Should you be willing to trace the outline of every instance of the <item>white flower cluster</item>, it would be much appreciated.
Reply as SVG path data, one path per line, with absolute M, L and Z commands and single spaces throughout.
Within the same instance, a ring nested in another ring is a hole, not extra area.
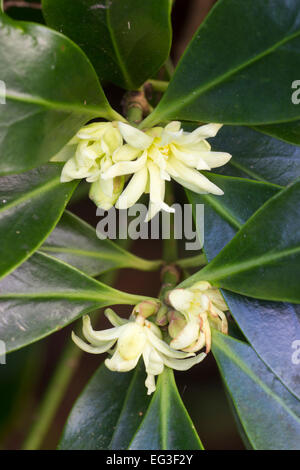
M 227 332 L 227 320 L 224 311 L 227 307 L 220 293 L 208 283 L 202 282 L 189 289 L 176 289 L 170 292 L 169 301 L 176 310 L 171 310 L 164 306 L 158 310 L 159 304 L 151 300 L 142 302 L 136 306 L 128 320 L 121 318 L 109 308 L 104 313 L 114 327 L 103 331 L 94 331 L 89 316 L 83 316 L 83 334 L 88 343 L 79 338 L 73 331 L 72 335 L 73 341 L 84 351 L 95 354 L 107 352 L 111 354 L 110 358 L 105 360 L 105 364 L 111 371 L 125 372 L 135 368 L 140 358 L 143 358 L 147 375 L 145 383 L 149 395 L 155 391 L 155 376 L 161 374 L 165 366 L 178 370 L 186 370 L 202 361 L 210 349 L 211 338 L 209 320 L 215 326 L 225 333 Z M 160 312 L 164 312 L 166 320 L 161 328 L 156 325 L 162 325 Z M 195 354 L 206 345 L 206 352 Z
M 198 171 L 207 170 L 224 165 L 231 157 L 229 153 L 213 152 L 206 139 L 215 136 L 220 128 L 221 124 L 209 124 L 201 126 L 189 133 L 182 130 L 180 122 L 172 121 L 165 127 L 154 127 L 143 131 L 123 122 L 111 122 L 93 123 L 83 127 L 52 161 L 66 161 L 61 176 L 61 181 L 66 182 L 76 179 L 85 179 L 91 183 L 90 196 L 97 206 L 107 210 L 114 205 L 120 209 L 127 209 L 136 203 L 143 193 L 149 193 L 149 209 L 146 217 L 146 221 L 151 219 L 154 215 L 162 209 L 168 211 L 173 211 L 164 201 L 165 191 L 165 182 L 172 178 L 185 187 L 197 193 L 210 193 L 221 196 L 224 192 Z

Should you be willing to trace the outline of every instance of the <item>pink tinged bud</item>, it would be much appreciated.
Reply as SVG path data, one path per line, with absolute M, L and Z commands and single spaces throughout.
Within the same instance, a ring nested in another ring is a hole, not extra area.
M 155 323 L 160 326 L 164 326 L 168 324 L 168 317 L 167 315 L 168 311 L 168 307 L 165 305 L 161 305 L 156 316 L 156 318 Z
M 157 313 L 160 305 L 160 302 L 152 300 L 148 300 L 140 303 L 136 305 L 133 312 L 145 318 L 147 318 Z

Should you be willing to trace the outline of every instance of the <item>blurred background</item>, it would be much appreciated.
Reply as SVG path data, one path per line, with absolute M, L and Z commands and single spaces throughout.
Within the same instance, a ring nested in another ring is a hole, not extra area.
M 48 338 L 8 356 L 6 365 L 0 365 L 0 449 L 20 449 L 31 427 L 39 418 L 39 405 L 45 393 L 62 352 L 70 340 L 71 327 L 67 327 Z M 204 362 L 187 372 L 176 374 L 176 381 L 183 400 L 206 449 L 244 449 L 214 360 L 211 353 Z M 105 356 L 95 356 L 83 353 L 79 355 L 76 360 L 70 360 L 67 365 L 73 372 L 65 397 L 59 408 L 49 431 L 45 435 L 41 449 L 56 449 L 65 421 L 76 398 Z M 216 0 L 175 0 L 172 17 L 174 34 L 171 58 L 176 65 L 196 30 Z M 158 273 L 142 273 L 124 269 L 115 277 L 114 286 L 118 289 L 138 294 L 157 296 L 160 286 Z M 4 6 L 7 14 L 13 18 L 44 23 L 39 1 L 4 1 Z M 99 220 L 95 214 L 95 205 L 88 199 L 85 186 L 81 183 L 70 204 L 69 209 L 95 227 Z M 160 258 L 162 246 L 160 240 L 138 240 L 130 247 L 133 252 L 142 257 L 152 259 Z M 113 86 L 106 86 L 105 91 L 113 106 L 120 109 L 122 91 Z M 128 315 L 130 310 L 126 305 L 114 308 L 119 313 Z M 98 329 L 109 326 L 104 317 L 100 315 Z M 179 190 L 175 200 L 185 202 L 183 193 Z

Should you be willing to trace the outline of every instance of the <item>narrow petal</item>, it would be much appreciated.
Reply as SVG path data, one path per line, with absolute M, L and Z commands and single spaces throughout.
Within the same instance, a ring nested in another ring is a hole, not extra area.
M 158 375 L 163 372 L 164 366 L 164 365 L 163 361 L 161 357 L 155 349 L 151 347 L 146 348 L 143 353 L 143 358 L 145 366 L 146 372 L 154 375 Z
M 97 140 L 101 138 L 106 130 L 109 126 L 112 126 L 112 124 L 107 122 L 101 122 L 103 123 L 95 122 L 97 123 L 92 123 L 83 127 L 77 132 L 76 136 L 81 139 L 93 140 Z
M 124 325 L 128 323 L 128 320 L 123 318 L 122 318 L 115 313 L 112 309 L 108 308 L 107 308 L 104 313 L 104 314 L 113 326 L 117 327 L 120 326 Z
M 68 182 L 73 180 L 74 179 L 82 179 L 91 176 L 96 169 L 96 168 L 91 169 L 84 167 L 79 167 L 75 159 L 76 158 L 72 158 L 66 162 L 62 170 L 60 181 L 63 183 L 64 182 Z
M 191 358 L 179 360 L 181 359 L 173 359 L 166 356 L 163 356 L 164 364 L 169 367 L 173 369 L 181 371 L 185 371 L 189 369 L 195 365 L 199 363 L 205 359 L 206 355 L 205 353 L 201 353 Z
M 216 124 L 212 123 L 210 124 L 204 125 L 199 127 L 192 132 L 190 133 L 185 133 L 180 140 L 180 143 L 185 145 L 187 144 L 191 144 L 199 142 L 201 140 L 212 137 L 215 137 L 217 133 L 222 126 L 222 124 Z
M 199 153 L 189 151 L 188 149 L 176 147 L 175 145 L 170 145 L 171 149 L 174 156 L 174 157 L 178 159 L 186 165 L 190 167 L 196 168 L 199 170 L 210 170 L 211 168 L 203 158 L 202 159 L 203 152 Z
M 146 380 L 145 381 L 145 385 L 147 389 L 147 395 L 150 395 L 156 390 L 155 377 L 153 374 L 147 374 Z
M 209 298 L 215 305 L 216 307 L 222 311 L 227 311 L 228 309 L 228 308 L 219 290 L 217 289 L 209 289 L 206 293 L 206 294 Z
M 106 352 L 112 347 L 115 342 L 115 340 L 111 341 L 108 341 L 104 343 L 100 346 L 93 346 L 86 343 L 81 339 L 73 332 L 72 333 L 72 339 L 74 342 L 78 347 L 86 352 L 94 354 L 100 354 Z
M 142 151 L 142 150 L 133 147 L 127 144 L 120 146 L 112 155 L 112 159 L 114 162 L 125 161 L 130 161 L 134 160 L 140 156 Z
M 140 130 L 139 130 L 134 127 L 124 123 L 120 122 L 118 122 L 118 126 L 122 136 L 127 143 L 133 147 L 143 150 L 147 149 L 152 143 L 153 141 L 153 137 L 151 137 L 145 133 Z
M 224 192 L 199 172 L 186 166 L 179 161 L 173 158 L 168 161 L 167 168 L 167 172 L 171 175 L 173 179 L 183 186 L 197 193 L 209 193 L 217 195 L 223 195 Z
M 148 177 L 148 171 L 146 166 L 135 173 L 120 196 L 116 203 L 116 207 L 119 209 L 126 209 L 134 205 L 145 191 L 147 183 Z
M 114 177 L 124 175 L 135 173 L 144 167 L 146 163 L 147 159 L 147 152 L 145 151 L 138 159 L 134 161 L 124 162 L 118 162 L 113 165 L 106 171 L 102 174 L 102 178 L 105 179 L 113 178 Z
M 131 360 L 124 360 L 117 350 L 116 350 L 112 357 L 105 360 L 105 364 L 107 368 L 113 371 L 122 372 L 126 372 L 131 370 L 135 368 L 138 362 L 140 356 Z
M 123 329 L 126 325 L 112 328 L 104 330 L 96 331 L 92 329 L 90 319 L 86 314 L 83 318 L 83 323 L 85 327 L 85 331 L 89 330 L 90 334 L 93 339 L 93 341 L 110 341 L 112 340 L 116 341 L 119 337 Z
M 181 350 L 186 348 L 196 341 L 198 338 L 200 325 L 198 319 L 194 319 L 194 320 L 188 322 L 187 324 L 176 338 L 172 340 L 170 344 L 171 348 L 173 348 L 177 350 Z
M 205 161 L 210 168 L 214 168 L 222 166 L 228 162 L 232 157 L 232 155 L 228 153 L 222 152 L 215 152 L 212 151 L 208 152 L 203 152 L 201 156 L 204 161 Z
M 193 354 L 175 350 L 172 348 L 165 342 L 156 337 L 151 331 L 147 330 L 146 334 L 150 342 L 155 349 L 160 352 L 170 357 L 177 358 L 185 358 L 193 355 Z

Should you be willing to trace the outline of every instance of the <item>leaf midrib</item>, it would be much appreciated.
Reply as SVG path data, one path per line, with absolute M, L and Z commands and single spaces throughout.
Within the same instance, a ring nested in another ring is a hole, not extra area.
M 266 254 L 244 262 L 239 262 L 231 264 L 230 267 L 218 268 L 214 270 L 213 266 L 214 262 L 213 260 L 209 265 L 209 272 L 212 268 L 212 273 L 210 274 L 206 272 L 206 268 L 201 269 L 201 277 L 205 277 L 206 280 L 219 280 L 225 278 L 225 277 L 234 275 L 241 272 L 247 271 L 254 268 L 264 266 L 269 264 L 280 259 L 291 255 L 300 253 L 300 245 L 299 247 L 283 250 L 278 253 Z
M 133 89 L 135 88 L 133 84 L 130 76 L 128 72 L 120 51 L 118 45 L 113 29 L 110 19 L 110 6 L 111 2 L 110 0 L 106 0 L 106 12 L 107 26 L 111 39 L 112 46 L 118 61 L 117 64 L 119 67 L 129 87 Z
M 174 110 L 179 110 L 188 105 L 189 103 L 216 86 L 249 66 L 275 51 L 279 47 L 284 44 L 294 39 L 300 35 L 300 31 L 298 31 L 293 34 L 279 41 L 272 46 L 258 54 L 254 58 L 250 59 L 236 67 L 226 72 L 210 82 L 208 84 L 204 85 L 198 89 L 193 89 L 191 93 L 180 99 L 180 105 L 176 104 L 167 107 L 167 111 L 163 112 L 157 111 L 160 116 L 160 120 L 164 116 L 170 115 Z M 163 100 L 160 102 L 163 103 Z
M 31 199 L 37 195 L 39 195 L 46 192 L 56 186 L 60 186 L 60 176 L 58 175 L 46 183 L 38 186 L 31 190 L 24 193 L 19 196 L 18 196 L 10 202 L 6 203 L 1 207 L 0 208 L 0 214 L 10 208 L 15 207 L 24 202 Z
M 88 115 L 92 117 L 101 117 L 105 118 L 110 119 L 110 113 L 108 107 L 102 107 L 86 105 L 75 104 L 57 101 L 50 101 L 39 96 L 29 95 L 28 94 L 15 92 L 14 90 L 7 90 L 5 96 L 6 100 L 8 100 L 25 103 L 36 105 L 50 109 L 60 111 L 73 112 L 84 115 L 84 114 Z
M 86 251 L 84 250 L 73 248 L 61 247 L 53 245 L 49 245 L 45 244 L 41 247 L 40 251 L 53 252 L 64 253 L 68 253 L 76 255 L 83 257 L 89 257 L 108 260 L 117 261 L 122 265 L 125 263 L 126 265 L 126 261 L 123 261 L 121 252 L 120 255 L 103 252 Z
M 300 420 L 298 416 L 287 406 L 285 402 L 268 387 L 244 362 L 240 360 L 238 356 L 232 353 L 231 349 L 226 345 L 222 339 L 220 340 L 218 336 L 221 333 L 214 334 L 214 342 L 217 343 L 217 347 L 234 363 L 248 376 L 259 386 L 265 391 L 267 395 L 271 396 L 275 401 L 280 404 L 280 406 L 286 410 L 290 416 L 292 416 L 300 425 Z

